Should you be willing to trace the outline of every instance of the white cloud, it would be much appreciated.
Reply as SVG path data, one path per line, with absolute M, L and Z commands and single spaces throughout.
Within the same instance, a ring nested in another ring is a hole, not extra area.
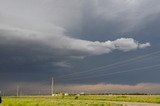
M 148 43 L 143 44 L 139 43 L 132 38 L 121 38 L 113 41 L 109 41 L 109 40 L 104 42 L 96 41 L 90 41 L 72 38 L 65 35 L 64 36 L 63 30 L 60 29 L 55 27 L 54 29 L 53 27 L 53 32 L 55 29 L 55 32 L 51 34 L 44 33 L 40 32 L 36 32 L 25 30 L 3 30 L 3 35 L 8 38 L 7 39 L 3 39 L 1 43 L 3 42 L 7 44 L 12 43 L 16 43 L 23 42 L 23 44 L 27 44 L 29 43 L 34 44 L 38 43 L 36 44 L 44 45 L 50 48 L 51 49 L 61 50 L 65 53 L 61 53 L 62 55 L 67 53 L 71 53 L 70 57 L 71 56 L 74 56 L 74 54 L 77 54 L 77 56 L 97 55 L 99 55 L 109 53 L 113 51 L 114 50 L 128 51 L 133 50 L 140 48 L 144 48 L 150 46 L 150 44 Z M 73 52 L 73 55 L 72 53 Z
M 116 47 L 116 49 L 124 51 L 128 51 L 140 48 L 141 50 L 141 48 L 145 48 L 151 45 L 150 44 L 150 43 L 141 44 L 134 40 L 135 39 L 129 38 L 122 38 L 118 39 L 114 41 L 113 42 L 113 43 Z
M 148 46 L 151 46 L 150 43 L 144 43 L 146 44 L 141 44 L 140 43 L 139 48 L 144 48 Z

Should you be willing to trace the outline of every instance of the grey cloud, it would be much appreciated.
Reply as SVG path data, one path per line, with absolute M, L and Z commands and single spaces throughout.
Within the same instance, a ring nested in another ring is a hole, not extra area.
M 51 77 L 51 75 L 62 75 L 77 71 L 89 69 L 94 66 L 95 67 L 108 64 L 114 62 L 111 60 L 120 61 L 132 57 L 136 57 L 140 52 L 147 53 L 148 49 L 131 53 L 127 55 L 124 52 L 145 48 L 150 46 L 153 42 L 149 43 L 151 39 L 145 39 L 133 37 L 132 34 L 124 34 L 116 35 L 119 30 L 126 32 L 132 30 L 143 28 L 146 22 L 151 22 L 159 13 L 159 1 L 145 0 L 131 0 L 133 1 L 125 0 L 54 0 L 0 0 L 0 56 L 1 72 L 8 73 L 8 75 L 13 77 L 4 77 L 2 73 L 1 82 L 8 78 L 9 81 L 10 79 L 17 80 L 22 79 L 16 76 L 23 74 L 25 76 L 21 76 L 24 81 L 37 80 L 41 79 L 42 76 L 46 78 Z M 89 36 L 92 38 L 97 35 L 97 39 L 89 39 L 85 37 Z M 108 32 L 112 32 L 115 34 L 108 34 Z M 97 82 L 101 82 L 101 79 L 98 79 Z M 146 36 L 140 34 L 136 36 Z M 91 83 L 96 81 L 91 79 Z M 66 68 L 65 71 L 60 68 Z M 104 39 L 100 38 L 105 35 Z M 114 80 L 112 77 L 109 81 Z M 110 53 L 112 54 L 106 55 L 102 55 Z M 84 82 L 82 79 L 80 83 Z M 118 52 L 117 50 L 121 51 L 123 52 Z M 120 79 L 119 82 L 123 82 Z M 89 31 L 92 33 L 87 33 Z M 100 55 L 102 56 L 100 59 Z M 41 76 L 37 76 L 40 74 Z M 30 79 L 26 78 L 30 77 Z
M 31 8 L 24 8 L 23 5 L 28 5 L 31 3 L 29 2 L 20 2 L 22 1 L 13 2 L 13 5 L 10 5 L 8 1 L 6 1 L 2 2 L 6 5 L 6 7 L 4 6 L 0 7 L 1 11 L 0 12 L 2 13 L 0 18 L 1 18 L 0 28 L 2 33 L 0 34 L 7 40 L 1 39 L 1 43 L 5 43 L 6 41 L 13 44 L 17 43 L 20 45 L 19 43 L 24 43 L 21 45 L 29 44 L 33 44 L 33 47 L 30 48 L 35 49 L 40 47 L 34 47 L 34 45 L 41 45 L 47 47 L 50 51 L 55 50 L 55 49 L 60 51 L 62 55 L 69 54 L 71 55 L 69 56 L 80 56 L 95 55 L 99 55 L 112 52 L 112 51 L 117 49 L 118 50 L 127 51 L 134 50 L 140 48 L 144 48 L 151 45 L 147 42 L 148 45 L 139 43 L 132 38 L 124 38 L 118 39 L 114 41 L 106 41 L 102 42 L 98 41 L 94 41 L 84 40 L 76 38 L 73 38 L 66 35 L 67 29 L 65 25 L 67 21 L 71 21 L 70 19 L 62 16 L 62 14 L 58 15 L 57 16 L 58 11 L 60 13 L 64 10 L 72 16 L 75 11 L 70 11 L 71 7 L 69 7 L 71 4 L 67 2 L 65 5 L 65 1 L 61 0 L 63 1 L 57 2 L 55 2 L 57 5 L 61 5 L 65 6 L 60 8 L 55 5 L 54 9 L 50 4 L 54 2 L 49 1 L 44 2 L 44 4 L 38 3 L 35 0 L 34 2 L 39 5 L 34 6 L 30 5 Z M 77 8 L 78 13 L 80 13 L 80 10 L 83 3 L 79 3 L 82 5 L 78 5 L 79 1 L 75 1 L 79 8 Z M 62 24 L 61 22 L 62 20 L 58 21 L 58 18 L 54 18 L 53 16 L 61 18 L 64 20 Z M 103 13 L 103 9 L 101 10 L 99 6 L 95 9 Z M 101 2 L 97 1 L 93 1 L 97 3 L 97 5 L 101 4 Z M 5 11 L 8 6 L 10 6 L 9 10 Z M 112 3 L 116 5 L 118 1 Z M 54 10 L 52 14 L 49 14 L 52 11 L 50 10 Z M 73 20 L 70 24 L 74 23 Z M 33 12 L 32 9 L 36 9 Z M 108 11 L 108 9 L 104 9 L 104 10 Z M 104 13 L 108 15 L 108 12 Z M 78 20 L 77 21 L 81 19 L 74 18 Z M 72 6 L 75 8 L 76 8 L 76 6 Z M 40 8 L 43 7 L 43 10 Z M 113 9 L 113 13 L 114 15 L 114 10 Z M 116 12 L 115 12 L 116 15 L 118 13 Z M 53 21 L 51 22 L 52 17 Z M 60 24 L 56 23 L 60 22 Z M 44 7 L 49 6 L 46 8 Z M 48 13 L 47 15 L 46 12 Z
M 56 66 L 64 68 L 71 68 L 71 64 L 70 66 L 67 62 L 53 62 L 53 65 Z
M 140 48 L 144 48 L 151 45 L 148 43 L 147 43 L 148 45 L 139 43 L 132 38 L 124 38 L 118 39 L 114 41 L 107 41 L 103 42 L 95 41 L 90 41 L 78 39 L 72 38 L 64 35 L 62 31 L 58 29 L 59 30 L 55 29 L 55 32 L 51 34 L 48 34 L 42 33 L 23 30 L 9 31 L 3 31 L 3 36 L 7 38 L 5 42 L 5 39 L 1 39 L 3 43 L 9 42 L 14 44 L 15 42 L 18 43 L 29 43 L 33 44 L 33 47 L 34 47 L 34 43 L 37 43 L 41 45 L 46 45 L 44 46 L 51 48 L 49 49 L 54 49 L 66 51 L 64 54 L 68 52 L 67 51 L 71 53 L 71 57 L 75 55 L 70 52 L 71 51 L 77 52 L 77 56 L 79 53 L 79 56 L 92 55 L 99 55 L 112 52 L 112 51 L 117 49 L 118 50 L 127 51 L 134 50 Z M 22 44 L 22 45 L 26 46 L 23 44 Z M 37 49 L 35 48 L 33 48 L 33 49 Z M 63 56 L 63 53 L 62 54 Z
M 88 0 L 86 4 L 86 8 L 88 9 L 84 9 L 85 15 L 91 19 L 103 20 L 103 22 L 112 23 L 116 23 L 117 26 L 114 26 L 115 29 L 118 25 L 119 27 L 117 28 L 123 32 L 129 32 L 134 30 L 138 30 L 144 25 L 147 23 L 151 22 L 160 14 L 159 1 L 154 0 L 113 0 Z M 89 8 L 88 6 L 89 3 Z

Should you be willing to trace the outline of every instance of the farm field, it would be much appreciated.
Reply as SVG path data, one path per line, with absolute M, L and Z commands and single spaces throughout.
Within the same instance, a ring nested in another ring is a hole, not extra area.
M 123 106 L 121 105 L 115 104 L 107 102 L 103 102 L 95 100 L 88 100 L 90 99 L 84 100 L 75 100 L 73 97 L 71 98 L 62 99 L 61 97 L 56 98 L 54 97 L 5 97 L 3 98 L 3 102 L 4 103 L 0 104 L 0 106 Z
M 53 97 L 47 96 L 33 96 L 15 97 L 3 97 L 3 102 L 0 106 L 121 106 L 123 105 L 114 104 L 107 101 L 117 101 L 132 102 L 136 102 L 153 103 L 160 103 L 160 96 L 158 95 L 83 95 L 85 96 L 80 96 L 76 99 L 75 100 L 75 96 L 65 96 L 63 99 L 62 96 Z
M 88 100 L 86 99 L 95 100 L 101 100 L 112 101 L 116 101 L 131 102 L 135 102 L 150 103 L 156 103 L 160 104 L 160 95 L 89 95 L 87 96 L 80 96 L 79 99 Z

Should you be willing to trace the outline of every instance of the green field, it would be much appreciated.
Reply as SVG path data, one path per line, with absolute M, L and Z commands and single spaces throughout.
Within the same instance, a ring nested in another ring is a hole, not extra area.
M 137 102 L 152 103 L 156 103 L 160 104 L 160 95 L 89 95 L 87 96 L 80 96 L 79 99 L 86 100 L 89 98 L 91 100 L 97 100 L 112 101 L 117 101 L 132 102 Z
M 160 96 L 158 95 L 87 95 L 85 96 L 77 96 L 79 97 L 75 99 L 76 96 L 65 96 L 64 98 L 61 96 L 54 97 L 46 96 L 35 96 L 17 97 L 3 97 L 3 102 L 0 106 L 123 106 L 121 105 L 114 104 L 107 102 L 110 101 L 118 101 L 135 102 L 139 102 L 156 103 L 160 103 Z
M 65 98 L 67 99 L 63 98 L 63 99 L 60 97 L 57 98 L 53 97 L 5 97 L 3 98 L 3 102 L 4 103 L 0 104 L 0 106 L 123 106 L 121 105 L 114 104 L 107 102 L 103 102 L 95 100 L 79 100 L 72 97 L 70 98 Z

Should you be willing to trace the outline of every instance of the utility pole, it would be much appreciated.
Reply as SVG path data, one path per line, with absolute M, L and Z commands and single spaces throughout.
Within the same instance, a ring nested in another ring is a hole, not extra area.
M 2 94 L 2 96 L 5 96 L 5 91 L 3 91 Z
M 51 96 L 53 94 L 54 90 L 53 91 L 54 82 L 54 78 L 52 76 L 52 80 L 51 91 Z
M 17 86 L 17 98 L 19 95 L 19 86 Z

